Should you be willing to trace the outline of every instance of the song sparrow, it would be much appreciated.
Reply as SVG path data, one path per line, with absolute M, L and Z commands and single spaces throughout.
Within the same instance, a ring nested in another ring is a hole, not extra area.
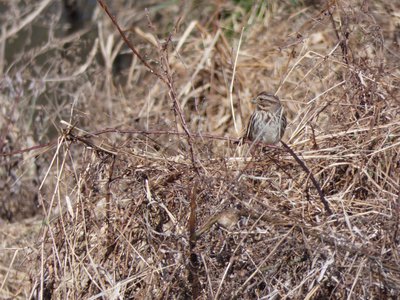
M 285 114 L 279 98 L 271 93 L 261 92 L 257 97 L 252 100 L 257 106 L 255 111 L 252 114 L 248 123 L 246 132 L 243 138 L 252 141 L 258 141 L 270 144 L 275 144 L 280 141 L 284 133 L 287 124 Z

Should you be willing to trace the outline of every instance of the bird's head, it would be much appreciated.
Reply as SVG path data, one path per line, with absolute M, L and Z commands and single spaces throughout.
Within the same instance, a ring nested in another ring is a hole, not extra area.
M 251 102 L 257 105 L 257 109 L 259 110 L 270 111 L 276 111 L 282 106 L 278 97 L 271 93 L 263 92 L 262 92 L 256 96 Z

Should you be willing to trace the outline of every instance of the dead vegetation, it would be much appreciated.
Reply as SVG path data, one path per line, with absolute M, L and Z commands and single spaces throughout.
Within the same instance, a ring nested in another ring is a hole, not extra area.
M 227 1 L 210 4 L 206 1 L 186 1 L 184 5 L 172 2 L 166 5 L 149 0 L 147 9 L 120 1 L 107 2 L 108 8 L 98 5 L 86 25 L 63 36 L 58 35 L 18 57 L 3 61 L 1 88 L 1 132 L 2 246 L 0 281 L 1 298 L 74 299 L 232 299 L 396 299 L 400 293 L 399 244 L 400 194 L 400 141 L 399 74 L 400 5 L 392 1 L 353 1 Z M 317 181 L 332 213 L 328 211 L 309 175 L 283 147 L 273 148 L 257 145 L 238 145 L 237 141 L 252 109 L 249 99 L 261 90 L 276 91 L 287 109 L 289 124 L 284 140 L 303 162 Z M 46 7 L 49 15 L 62 9 L 56 4 L 43 0 L 35 8 Z M 58 28 L 55 21 L 38 19 L 53 31 Z M 3 27 L 9 30 L 18 26 L 7 21 Z M 12 36 L 5 34 L 1 40 L 4 46 Z M 106 15 L 107 8 L 115 18 L 114 22 Z M 122 42 L 125 35 L 129 41 L 129 47 Z

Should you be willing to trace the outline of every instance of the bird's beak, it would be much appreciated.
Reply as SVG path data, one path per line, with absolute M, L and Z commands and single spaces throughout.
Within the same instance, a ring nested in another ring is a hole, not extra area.
M 257 98 L 253 98 L 251 101 L 251 103 L 256 104 L 257 102 Z

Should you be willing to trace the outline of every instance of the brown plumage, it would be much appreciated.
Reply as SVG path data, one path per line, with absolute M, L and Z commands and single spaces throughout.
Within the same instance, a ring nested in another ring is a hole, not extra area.
M 258 141 L 270 144 L 277 144 L 281 140 L 287 125 L 285 113 L 278 97 L 270 93 L 262 92 L 252 101 L 257 105 L 249 120 L 244 138 L 253 141 Z

